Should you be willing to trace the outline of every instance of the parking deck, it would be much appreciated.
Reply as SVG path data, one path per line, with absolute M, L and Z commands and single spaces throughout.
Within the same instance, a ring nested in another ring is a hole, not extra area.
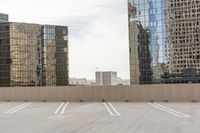
M 94 103 L 85 102 L 81 103 L 77 102 L 76 103 L 72 102 L 0 102 L 0 132 L 3 133 L 134 133 L 132 132 L 139 133 L 195 133 L 200 132 L 200 103 L 170 103 L 148 103 L 140 102 L 142 103 L 132 102 L 97 102 L 99 103 L 93 102 Z

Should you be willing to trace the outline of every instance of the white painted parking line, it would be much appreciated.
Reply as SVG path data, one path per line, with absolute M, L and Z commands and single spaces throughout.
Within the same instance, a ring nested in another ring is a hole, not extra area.
M 164 106 L 157 103 L 149 103 L 149 105 L 150 105 L 161 110 L 169 113 L 177 117 L 187 118 L 192 117 L 188 115 L 174 110 Z
M 5 114 L 11 114 L 16 112 L 22 109 L 31 104 L 32 104 L 30 101 L 29 103 L 25 103 L 11 109 L 5 112 Z
M 108 103 L 113 110 L 116 114 L 116 115 L 120 116 L 121 114 L 115 109 L 117 108 L 113 108 L 115 107 L 110 103 Z
M 114 115 L 108 107 L 106 103 L 103 103 L 110 115 L 113 116 Z
M 148 104 L 156 108 L 169 113 L 173 115 L 179 117 L 183 117 L 175 113 L 169 111 L 158 106 L 152 103 L 150 103 Z
M 110 103 L 103 103 L 105 107 L 111 116 L 121 116 L 121 114 L 115 109 L 117 108 L 113 108 L 115 107 Z
M 64 102 L 60 104 L 60 105 L 54 113 L 55 114 L 57 114 L 60 109 L 65 103 Z
M 64 114 L 64 113 L 66 109 L 69 104 L 69 102 L 65 103 L 66 102 L 61 103 L 60 105 L 54 113 L 55 114 Z
M 6 114 L 22 106 L 26 104 L 27 103 L 24 103 L 11 109 L 5 112 Z
M 70 103 L 66 103 L 63 108 L 61 112 L 61 114 L 65 114 L 64 113 L 66 109 L 69 104 Z
M 27 104 L 9 113 L 14 113 L 30 105 L 31 104 L 33 103 L 27 103 Z
M 169 108 L 157 103 L 153 103 L 156 105 L 161 107 L 170 111 L 181 115 L 185 117 L 192 117 L 188 115 L 174 110 Z

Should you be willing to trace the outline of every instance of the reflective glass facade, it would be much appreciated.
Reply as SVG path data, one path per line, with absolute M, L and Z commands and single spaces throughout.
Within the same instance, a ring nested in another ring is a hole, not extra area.
M 149 84 L 172 83 L 200 83 L 200 23 L 200 0 L 128 0 L 129 24 L 129 31 L 130 53 L 130 76 L 131 84 Z
M 41 25 L 35 24 L 19 23 L 7 22 L 5 23 L 0 23 L 0 86 L 51 86 L 68 85 L 68 28 L 63 26 L 59 26 Z

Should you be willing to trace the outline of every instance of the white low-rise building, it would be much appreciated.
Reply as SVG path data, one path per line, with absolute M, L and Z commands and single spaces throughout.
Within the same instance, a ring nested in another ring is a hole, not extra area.
M 109 71 L 105 71 L 101 72 L 103 71 L 99 71 L 95 73 L 96 81 L 96 85 L 103 86 L 118 85 L 117 80 L 117 72 Z

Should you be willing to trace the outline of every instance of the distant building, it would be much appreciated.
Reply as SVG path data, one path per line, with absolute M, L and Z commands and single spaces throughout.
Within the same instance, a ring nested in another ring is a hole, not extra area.
M 88 80 L 89 84 L 93 86 L 96 86 L 96 81 L 94 80 Z
M 4 22 L 0 24 L 0 86 L 61 86 L 68 85 L 68 52 L 68 27 L 64 26 L 43 25 L 35 24 L 22 23 L 10 22 Z
M 0 22 L 8 22 L 9 20 L 9 18 L 7 14 L 4 14 L 0 13 Z
M 98 71 L 100 72 L 96 72 L 95 76 L 96 78 L 96 85 L 102 86 L 117 85 L 117 72 L 108 71 L 102 72 Z
M 130 80 L 128 79 L 123 79 L 120 77 L 118 77 L 117 80 L 117 85 L 130 85 Z
M 69 84 L 72 85 L 91 85 L 91 83 L 85 78 L 69 78 Z

